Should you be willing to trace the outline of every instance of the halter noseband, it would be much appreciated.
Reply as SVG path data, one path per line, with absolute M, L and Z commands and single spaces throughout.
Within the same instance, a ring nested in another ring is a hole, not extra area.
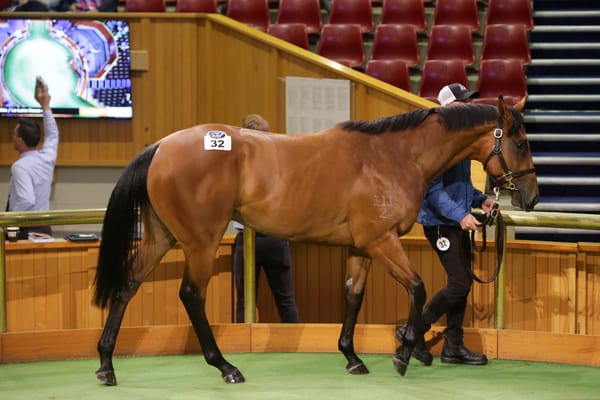
M 499 179 L 489 174 L 492 185 L 496 188 L 506 189 L 510 191 L 517 191 L 519 190 L 512 180 L 531 173 L 535 173 L 535 168 L 533 168 L 513 173 L 509 168 L 503 156 L 502 151 L 501 140 L 503 136 L 503 122 L 502 118 L 498 118 L 498 128 L 495 129 L 493 133 L 495 140 L 494 146 L 483 164 L 483 168 L 487 171 L 486 165 L 494 156 L 498 157 L 503 170 L 503 174 Z

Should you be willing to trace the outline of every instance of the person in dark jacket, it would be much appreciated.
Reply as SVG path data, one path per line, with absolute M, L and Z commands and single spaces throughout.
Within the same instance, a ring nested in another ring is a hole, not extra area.
M 487 357 L 483 354 L 472 352 L 465 347 L 463 341 L 463 323 L 467 301 L 473 280 L 470 270 L 471 266 L 471 249 L 468 231 L 480 229 L 482 224 L 471 214 L 472 208 L 482 208 L 486 215 L 490 213 L 494 202 L 473 186 L 471 179 L 471 160 L 465 160 L 449 170 L 432 182 L 426 191 L 418 217 L 418 222 L 423 225 L 425 235 L 438 256 L 447 274 L 447 285 L 434 295 L 423 311 L 423 332 L 428 331 L 441 316 L 446 315 L 446 327 L 444 331 L 444 343 L 440 358 L 442 363 L 452 363 L 476 365 L 487 365 Z M 442 106 L 450 106 L 454 103 L 467 102 L 479 95 L 477 91 L 471 91 L 459 83 L 454 83 L 441 88 L 438 99 Z M 433 358 L 425 346 L 423 335 L 417 341 L 412 355 L 426 365 L 431 365 Z

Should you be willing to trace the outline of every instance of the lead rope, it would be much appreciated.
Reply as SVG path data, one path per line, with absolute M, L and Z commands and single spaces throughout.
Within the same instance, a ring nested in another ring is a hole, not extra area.
M 478 247 L 475 242 L 475 237 L 476 231 L 472 231 L 470 236 L 472 249 L 480 254 L 486 250 L 487 235 L 486 232 L 486 226 L 490 226 L 495 225 L 496 249 L 496 268 L 489 280 L 483 280 L 477 276 L 473 270 L 469 269 L 470 274 L 474 280 L 480 283 L 490 283 L 495 281 L 501 268 L 504 243 L 504 224 L 502 216 L 500 212 L 498 200 L 500 191 L 499 187 L 495 187 L 494 190 L 496 197 L 494 204 L 490 213 L 482 222 L 482 246 Z

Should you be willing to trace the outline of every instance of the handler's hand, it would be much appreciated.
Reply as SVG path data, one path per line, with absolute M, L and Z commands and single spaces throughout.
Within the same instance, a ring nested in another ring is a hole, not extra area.
M 492 199 L 488 198 L 487 198 L 482 202 L 481 207 L 483 211 L 484 211 L 487 216 L 489 216 L 494 205 L 494 201 Z
M 481 223 L 471 214 L 468 214 L 461 220 L 460 224 L 462 229 L 472 231 L 477 230 L 481 227 Z

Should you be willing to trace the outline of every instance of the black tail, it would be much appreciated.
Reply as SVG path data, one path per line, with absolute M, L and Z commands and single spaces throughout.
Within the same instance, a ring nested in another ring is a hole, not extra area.
M 127 289 L 133 259 L 138 250 L 141 225 L 138 216 L 142 207 L 149 205 L 149 201 L 146 184 L 148 168 L 159 145 L 155 144 L 141 151 L 126 168 L 114 188 L 109 201 L 103 223 L 102 236 L 94 285 L 93 303 L 102 308 L 106 307 L 109 301 L 113 301 L 120 292 Z

